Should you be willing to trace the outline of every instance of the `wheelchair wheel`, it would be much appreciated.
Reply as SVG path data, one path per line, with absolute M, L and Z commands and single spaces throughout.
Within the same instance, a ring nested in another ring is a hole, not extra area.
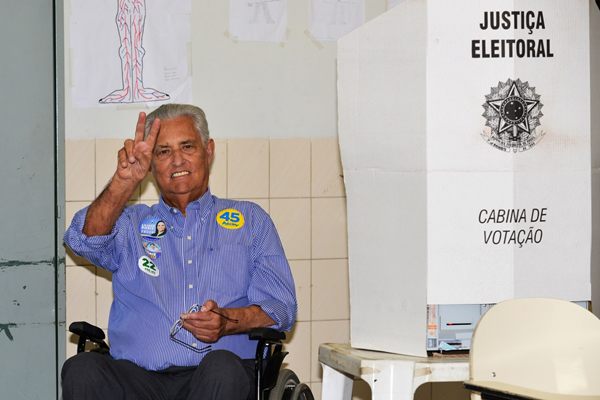
M 292 371 L 288 369 L 282 369 L 279 373 L 276 384 L 270 392 L 268 399 L 271 400 L 290 400 L 295 389 L 299 384 L 300 382 L 296 374 Z
M 314 400 L 314 398 L 310 388 L 307 384 L 303 383 L 299 383 L 295 388 L 291 396 L 291 400 Z

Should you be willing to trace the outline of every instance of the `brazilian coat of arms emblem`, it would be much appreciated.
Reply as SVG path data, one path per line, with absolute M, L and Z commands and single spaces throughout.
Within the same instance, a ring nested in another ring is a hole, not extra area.
M 485 111 L 482 115 L 486 120 L 486 127 L 482 133 L 483 139 L 495 148 L 508 152 L 524 151 L 533 148 L 542 138 L 545 133 L 538 129 L 540 125 L 540 120 L 543 115 L 541 111 L 543 105 L 540 101 L 540 95 L 536 93 L 535 87 L 530 87 L 528 82 L 523 82 L 519 79 L 515 80 L 509 79 L 505 82 L 499 82 L 497 86 L 491 88 L 491 92 L 485 96 L 486 102 L 482 105 Z

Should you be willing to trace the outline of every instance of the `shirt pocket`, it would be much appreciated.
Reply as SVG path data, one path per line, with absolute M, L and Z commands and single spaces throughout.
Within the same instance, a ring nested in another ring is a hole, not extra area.
M 208 280 L 208 287 L 215 291 L 234 297 L 246 296 L 248 287 L 250 280 L 250 270 L 251 264 L 249 247 L 241 244 L 227 244 L 206 250 L 203 264 L 202 273 L 204 279 Z

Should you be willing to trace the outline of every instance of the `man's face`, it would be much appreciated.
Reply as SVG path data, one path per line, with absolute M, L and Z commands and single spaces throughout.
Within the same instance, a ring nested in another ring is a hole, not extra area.
M 208 187 L 209 170 L 214 154 L 214 143 L 211 138 L 207 144 L 203 145 L 200 135 L 195 132 L 192 120 L 186 116 L 181 116 L 173 119 L 161 120 L 160 130 L 155 145 L 152 160 L 152 171 L 156 182 L 166 202 L 177 207 L 181 206 L 185 207 L 190 202 L 198 198 L 204 194 Z

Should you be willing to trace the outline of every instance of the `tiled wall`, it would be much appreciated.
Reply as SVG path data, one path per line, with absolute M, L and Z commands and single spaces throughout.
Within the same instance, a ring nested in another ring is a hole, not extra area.
M 210 179 L 211 192 L 220 197 L 252 200 L 269 212 L 277 227 L 294 275 L 299 303 L 298 321 L 287 342 L 287 349 L 291 352 L 286 360 L 302 381 L 310 382 L 315 391 L 320 392 L 321 370 L 317 357 L 319 342 L 349 342 L 349 308 L 345 196 L 337 140 L 333 139 L 243 139 L 216 140 L 216 156 Z M 98 195 L 114 172 L 117 152 L 123 141 L 118 139 L 98 139 L 94 140 L 68 140 L 66 144 L 66 210 L 68 223 L 77 210 L 87 205 Z M 86 320 L 106 329 L 112 292 L 109 273 L 90 265 L 84 260 L 67 254 L 67 325 L 74 320 Z M 154 203 L 159 197 L 152 182 L 146 182 L 134 196 L 132 202 Z M 75 353 L 75 340 L 68 334 L 67 357 Z

